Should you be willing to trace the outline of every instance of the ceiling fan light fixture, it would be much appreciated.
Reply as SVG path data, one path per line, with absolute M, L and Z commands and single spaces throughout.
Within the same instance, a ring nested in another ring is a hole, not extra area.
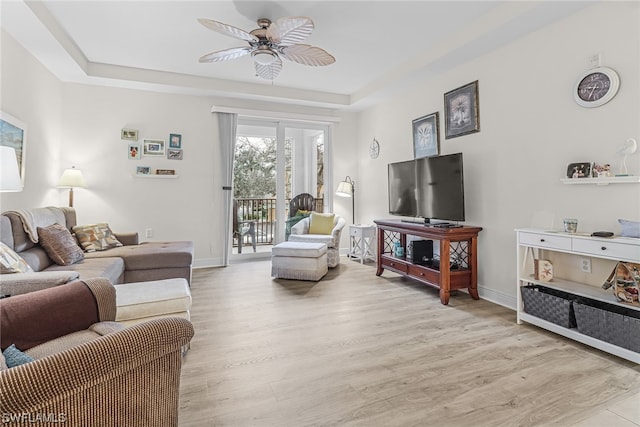
M 277 56 L 273 51 L 266 49 L 261 49 L 253 52 L 252 55 L 255 61 L 260 64 L 267 66 L 272 64 L 276 60 Z

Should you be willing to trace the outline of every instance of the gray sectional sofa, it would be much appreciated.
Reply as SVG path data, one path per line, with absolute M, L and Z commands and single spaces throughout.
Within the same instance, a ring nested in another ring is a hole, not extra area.
M 58 265 L 48 255 L 44 248 L 38 243 L 34 243 L 27 232 L 28 228 L 24 223 L 25 211 L 17 212 L 9 211 L 0 215 L 0 241 L 12 249 L 27 262 L 34 272 L 6 274 L 0 275 L 0 292 L 4 295 L 15 295 L 59 285 L 75 280 L 99 277 L 107 278 L 113 284 L 149 281 L 173 278 L 185 278 L 190 284 L 194 252 L 193 241 L 158 242 L 139 243 L 137 233 L 113 233 L 122 246 L 94 252 L 86 252 L 83 259 L 70 265 Z M 64 217 L 65 227 L 70 230 L 77 225 L 76 212 L 73 208 L 61 207 L 59 208 L 38 208 L 61 213 Z

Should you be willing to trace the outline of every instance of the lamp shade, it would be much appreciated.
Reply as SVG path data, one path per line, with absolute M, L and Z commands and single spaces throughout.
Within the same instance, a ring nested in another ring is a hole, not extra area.
M 62 188 L 87 187 L 87 186 L 81 171 L 73 167 L 70 169 L 66 169 L 58 182 L 57 187 Z
M 12 147 L 0 146 L 0 192 L 17 192 L 22 191 L 23 188 L 19 171 L 16 153 Z
M 353 185 L 351 181 L 341 181 L 338 186 L 335 194 L 338 196 L 343 197 L 352 197 L 352 193 Z

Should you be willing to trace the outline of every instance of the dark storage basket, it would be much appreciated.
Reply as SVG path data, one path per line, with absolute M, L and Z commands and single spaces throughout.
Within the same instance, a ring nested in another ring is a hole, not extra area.
M 545 320 L 567 328 L 576 328 L 576 320 L 572 305 L 572 299 L 574 296 L 568 293 L 537 285 L 528 285 L 521 288 L 524 305 L 524 311 L 527 313 Z
M 602 303 L 597 301 L 580 299 L 574 303 L 575 314 L 577 322 L 577 327 L 579 332 L 592 337 L 636 352 L 640 352 L 640 312 L 631 309 L 610 304 Z

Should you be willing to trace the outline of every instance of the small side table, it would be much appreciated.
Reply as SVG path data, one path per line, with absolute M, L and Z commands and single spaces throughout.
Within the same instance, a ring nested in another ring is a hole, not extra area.
M 375 248 L 376 230 L 376 226 L 368 225 L 349 225 L 350 247 L 349 258 L 359 260 L 362 265 L 367 259 L 375 261 L 376 257 L 372 250 Z

